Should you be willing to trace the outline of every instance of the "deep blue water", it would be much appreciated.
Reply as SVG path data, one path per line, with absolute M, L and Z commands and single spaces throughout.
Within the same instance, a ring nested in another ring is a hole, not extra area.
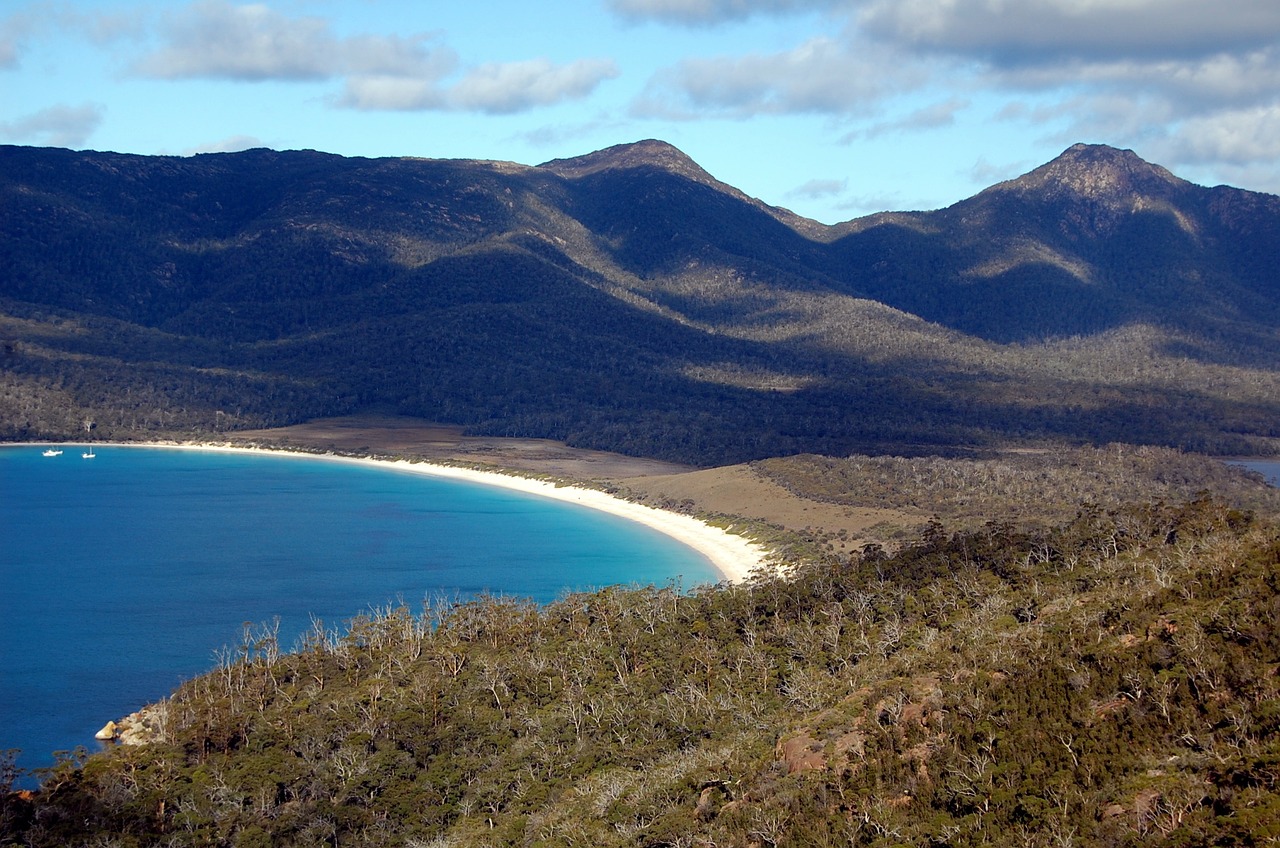
M 0 456 L 0 748 L 22 748 L 20 764 L 28 769 L 52 763 L 51 751 L 94 745 L 92 734 L 102 725 L 166 695 L 179 683 L 213 667 L 215 650 L 239 642 L 243 623 L 258 625 L 280 617 L 280 641 L 287 650 L 317 616 L 334 628 L 365 609 L 401 600 L 417 611 L 425 597 L 464 598 L 485 591 L 549 602 L 565 591 L 622 583 L 690 586 L 717 580 L 715 569 L 700 554 L 646 527 L 593 510 L 491 487 L 323 459 L 110 446 L 96 447 L 96 459 L 82 459 L 80 446 L 67 446 L 63 455 L 45 459 L 39 446 L 4 446 Z
M 1232 464 L 1240 465 L 1257 472 L 1263 475 L 1272 486 L 1280 486 L 1280 460 L 1238 460 L 1231 463 Z

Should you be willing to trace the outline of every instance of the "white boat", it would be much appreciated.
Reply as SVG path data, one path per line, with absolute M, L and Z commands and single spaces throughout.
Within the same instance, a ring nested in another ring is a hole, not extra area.
M 43 451 L 43 456 L 48 457 L 52 457 L 61 455 L 64 452 L 60 449 L 54 449 L 50 448 Z
M 95 454 L 91 446 L 86 452 L 82 453 L 82 457 L 86 459 L 91 459 L 95 458 Z

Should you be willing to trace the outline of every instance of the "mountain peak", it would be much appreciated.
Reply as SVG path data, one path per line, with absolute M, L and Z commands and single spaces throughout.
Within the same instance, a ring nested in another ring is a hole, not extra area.
M 1015 192 L 1020 194 L 1035 193 L 1051 199 L 1068 198 L 1084 199 L 1107 206 L 1130 204 L 1138 198 L 1166 198 L 1172 193 L 1190 185 L 1160 166 L 1148 163 L 1131 150 L 1114 148 L 1106 145 L 1077 143 L 1069 148 L 1052 161 L 1018 178 L 994 186 L 987 191 Z
M 538 166 L 566 178 L 576 178 L 602 171 L 646 167 L 655 168 L 679 174 L 693 180 L 710 184 L 717 183 L 712 177 L 686 154 L 667 142 L 655 139 L 645 139 L 637 142 L 615 145 L 582 156 L 548 161 Z
M 824 225 L 798 215 L 785 208 L 768 205 L 715 178 L 681 150 L 667 142 L 655 138 L 611 146 L 579 157 L 551 160 L 536 166 L 567 179 L 577 179 L 598 173 L 646 168 L 673 174 L 709 187 L 753 206 L 793 229 L 813 238 L 824 237 L 828 228 Z

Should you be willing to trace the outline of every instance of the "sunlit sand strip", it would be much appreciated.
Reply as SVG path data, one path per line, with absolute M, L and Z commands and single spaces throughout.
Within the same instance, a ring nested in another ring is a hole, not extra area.
M 496 472 L 407 460 L 384 460 L 274 449 L 237 447 L 212 444 L 152 444 L 134 446 L 267 454 L 291 457 L 307 457 L 361 464 L 494 486 L 581 505 L 640 523 L 677 540 L 705 556 L 727 582 L 742 582 L 766 564 L 768 551 L 757 543 L 691 517 L 627 501 L 597 490 Z
M 374 462 L 431 475 L 496 486 L 576 504 L 635 521 L 671 537 L 704 555 L 728 582 L 742 582 L 765 563 L 766 552 L 763 547 L 741 536 L 735 535 L 691 517 L 627 501 L 597 490 L 568 485 L 557 485 L 547 481 L 450 466 L 402 461 L 384 462 Z

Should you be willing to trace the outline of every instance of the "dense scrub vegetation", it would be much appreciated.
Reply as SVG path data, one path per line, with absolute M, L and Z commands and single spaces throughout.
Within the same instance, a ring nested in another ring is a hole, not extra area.
M 618 588 L 567 596 L 544 608 L 502 597 L 369 610 L 339 631 L 319 623 L 287 654 L 271 626 L 250 627 L 217 667 L 150 709 L 156 739 L 90 756 L 72 751 L 45 774 L 39 793 L 5 795 L 0 820 L 6 845 L 740 845 L 1252 845 L 1280 837 L 1280 677 L 1280 527 L 1206 498 L 1180 504 L 1090 508 L 1050 531 L 1021 530 L 997 523 L 953 534 L 936 525 L 924 542 L 891 556 L 815 557 L 795 564 L 787 578 L 762 573 L 744 585 L 698 588 Z
M 1113 443 L 1104 447 L 1052 448 L 1030 451 L 1010 451 L 993 458 L 927 458 L 861 455 L 842 458 L 813 455 L 771 458 L 752 463 L 751 468 L 797 495 L 807 499 L 852 506 L 900 509 L 927 519 L 942 520 L 948 527 L 974 529 L 998 514 L 1010 523 L 1047 527 L 1070 519 L 1085 503 L 1112 509 L 1133 501 L 1137 492 L 1147 499 L 1173 503 L 1187 501 L 1206 491 L 1237 507 L 1280 514 L 1280 493 L 1259 476 L 1213 458 L 1166 449 Z

